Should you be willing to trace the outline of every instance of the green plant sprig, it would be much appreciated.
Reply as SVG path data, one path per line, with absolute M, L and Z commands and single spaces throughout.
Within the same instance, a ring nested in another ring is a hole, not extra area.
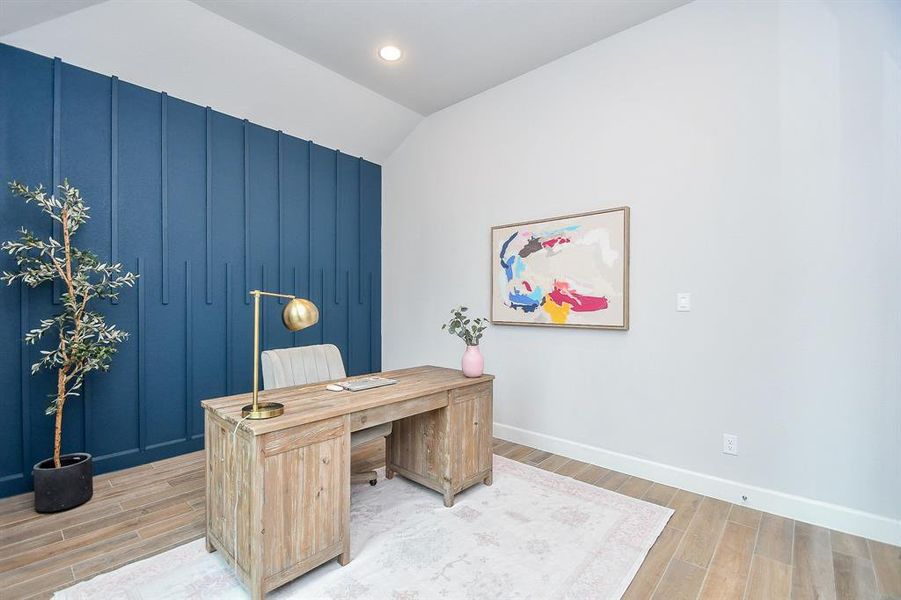
M 449 334 L 454 335 L 460 338 L 465 342 L 467 346 L 477 346 L 488 326 L 489 321 L 483 317 L 471 318 L 466 315 L 468 308 L 464 306 L 458 306 L 450 311 L 453 316 L 449 321 L 441 326 L 441 330 L 447 330 Z

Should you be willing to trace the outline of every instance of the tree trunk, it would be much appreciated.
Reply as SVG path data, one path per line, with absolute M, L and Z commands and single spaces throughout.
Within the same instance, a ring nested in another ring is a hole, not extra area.
M 65 394 L 65 380 L 66 374 L 64 369 L 58 369 L 57 402 L 55 420 L 54 443 L 54 451 L 53 458 L 55 468 L 61 468 L 61 444 L 62 422 L 63 410 L 66 397 Z

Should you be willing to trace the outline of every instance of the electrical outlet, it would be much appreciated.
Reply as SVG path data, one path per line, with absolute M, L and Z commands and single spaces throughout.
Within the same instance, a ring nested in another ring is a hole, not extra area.
M 738 455 L 738 436 L 731 434 L 723 434 L 723 445 L 722 452 L 725 454 L 734 455 Z

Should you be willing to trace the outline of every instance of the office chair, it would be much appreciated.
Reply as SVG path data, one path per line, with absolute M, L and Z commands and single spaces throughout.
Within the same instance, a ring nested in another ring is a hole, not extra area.
M 346 374 L 339 348 L 330 344 L 325 344 L 263 351 L 261 357 L 264 389 L 267 390 L 345 378 Z M 351 433 L 351 448 L 355 448 L 375 439 L 387 437 L 392 432 L 392 423 L 389 422 Z M 377 474 L 374 470 L 361 473 L 352 473 L 351 478 L 353 483 L 368 481 L 372 486 L 377 484 Z

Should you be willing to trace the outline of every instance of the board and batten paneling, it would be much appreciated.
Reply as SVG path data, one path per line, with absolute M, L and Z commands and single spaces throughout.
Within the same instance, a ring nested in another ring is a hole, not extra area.
M 13 179 L 49 187 L 66 178 L 80 189 L 91 209 L 91 219 L 77 235 L 76 243 L 141 275 L 137 287 L 124 291 L 117 303 L 105 302 L 98 308 L 131 336 L 114 359 L 111 372 L 89 375 L 82 398 L 70 400 L 65 409 L 63 447 L 66 452 L 85 450 L 93 454 L 98 474 L 203 448 L 201 399 L 249 391 L 252 383 L 252 308 L 247 291 L 256 287 L 310 297 L 322 311 L 319 325 L 293 334 L 282 327 L 278 300 L 263 303 L 262 342 L 264 349 L 331 342 L 340 348 L 350 375 L 380 370 L 380 287 L 381 169 L 379 165 L 151 90 L 5 45 L 0 48 L 0 240 L 14 239 L 21 225 L 47 236 L 55 232 L 47 218 L 9 193 L 5 183 Z M 32 290 L 17 284 L 0 288 L 0 413 L 5 417 L 0 442 L 0 497 L 30 490 L 32 466 L 52 451 L 52 419 L 43 413 L 55 381 L 50 373 L 29 374 L 43 346 L 24 346 L 23 333 L 57 310 L 50 285 Z M 1 256 L 0 269 L 12 270 L 15 265 L 8 255 Z

